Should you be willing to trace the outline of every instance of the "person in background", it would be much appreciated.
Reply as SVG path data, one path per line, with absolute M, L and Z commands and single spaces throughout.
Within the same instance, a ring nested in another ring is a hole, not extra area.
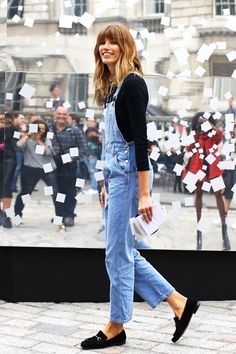
M 81 129 L 82 131 L 83 129 L 83 123 L 80 122 L 80 118 L 77 114 L 73 113 L 70 113 L 68 119 L 68 123 Z
M 101 154 L 102 146 L 99 140 L 99 135 L 97 129 L 94 127 L 90 127 L 85 131 L 85 135 L 87 139 L 87 143 L 89 152 L 88 161 L 89 165 L 90 181 L 90 189 L 86 192 L 89 194 L 97 194 L 98 190 L 98 184 L 95 178 L 94 174 L 96 170 L 95 165 L 96 167 L 97 160 L 101 160 Z
M 226 114 L 230 114 L 230 113 L 234 114 L 234 117 L 236 117 L 236 107 L 234 105 L 234 98 L 232 97 L 228 99 L 228 108 L 225 112 Z
M 3 227 L 8 229 L 12 228 L 12 223 L 10 217 L 8 217 L 5 211 L 11 207 L 12 199 L 12 194 L 11 183 L 12 179 L 16 166 L 16 159 L 15 146 L 16 140 L 12 137 L 14 137 L 14 133 L 18 130 L 14 123 L 14 118 L 12 113 L 8 112 L 0 115 L 1 124 L 0 129 L 0 223 Z
M 56 165 L 54 160 L 53 155 L 52 147 L 50 139 L 46 138 L 48 130 L 48 126 L 44 121 L 40 120 L 35 120 L 34 123 L 38 125 L 38 132 L 36 133 L 22 132 L 20 140 L 17 143 L 18 148 L 21 148 L 24 152 L 24 163 L 22 168 L 21 179 L 21 189 L 19 194 L 17 195 L 14 208 L 15 212 L 15 215 L 22 217 L 23 213 L 24 206 L 25 206 L 22 200 L 22 196 L 27 194 L 31 195 L 37 183 L 41 180 L 48 186 L 53 186 L 53 193 L 52 197 L 55 209 L 55 216 L 62 216 L 63 209 L 62 207 L 62 203 L 56 201 L 56 197 L 58 192 L 57 180 L 56 175 Z M 45 173 L 44 170 L 43 165 L 47 164 L 51 163 L 53 171 Z M 43 154 L 36 153 L 36 147 L 38 146 L 43 147 Z
M 225 188 L 223 192 L 224 203 L 225 209 L 225 217 L 229 216 L 228 215 L 234 194 L 233 190 L 232 189 L 236 183 L 236 153 L 235 155 L 236 149 L 236 123 L 234 126 L 233 132 L 231 132 L 231 139 L 233 139 L 235 147 L 234 152 L 231 152 L 229 157 L 235 164 L 235 168 L 232 170 L 224 170 L 223 176 L 225 184 Z M 236 221 L 234 221 L 231 225 L 231 229 L 236 229 Z M 230 140 L 231 143 L 233 141 L 231 140 Z
M 198 180 L 196 184 L 197 188 L 195 191 L 195 205 L 197 218 L 197 222 L 200 222 L 202 211 L 202 200 L 203 192 L 202 188 L 203 182 L 211 180 L 222 175 L 222 170 L 217 166 L 221 159 L 218 153 L 218 148 L 213 148 L 213 146 L 217 146 L 222 142 L 223 136 L 222 130 L 218 128 L 212 114 L 208 120 L 212 128 L 211 131 L 215 133 L 209 136 L 209 131 L 203 132 L 200 125 L 207 121 L 203 116 L 205 112 L 199 112 L 192 118 L 192 130 L 196 131 L 195 138 L 195 143 L 186 147 L 186 151 L 189 152 L 195 148 L 195 144 L 198 143 L 199 145 L 198 149 L 193 154 L 183 172 L 181 177 L 185 177 L 188 171 L 195 174 L 200 170 L 205 173 L 205 177 L 200 180 Z M 217 206 L 220 216 L 222 228 L 223 250 L 227 251 L 231 248 L 226 225 L 224 205 L 222 194 L 222 190 L 214 191 Z M 197 229 L 197 250 L 202 250 L 202 232 Z M 211 153 L 212 149 L 214 150 L 214 161 L 210 164 L 204 159 Z M 203 166 L 206 166 L 205 170 L 203 170 Z M 203 155 L 201 159 L 201 155 Z
M 64 204 L 63 217 L 63 225 L 70 227 L 74 226 L 74 222 L 76 202 L 76 190 L 77 164 L 78 156 L 72 156 L 69 162 L 63 163 L 61 155 L 70 154 L 70 148 L 79 148 L 79 156 L 88 156 L 88 151 L 86 139 L 82 131 L 77 127 L 68 124 L 68 118 L 69 114 L 67 109 L 61 106 L 54 111 L 54 124 L 49 128 L 54 134 L 52 141 L 52 144 L 54 152 L 54 156 L 57 166 L 57 174 L 59 193 L 65 194 L 66 196 Z
M 49 89 L 51 97 L 50 96 L 50 101 L 52 101 L 52 111 L 55 111 L 58 107 L 63 106 L 64 102 L 65 102 L 61 97 L 61 87 L 59 83 L 52 83 Z
M 83 349 L 98 349 L 113 346 L 122 345 L 127 341 L 123 324 L 131 320 L 134 290 L 153 308 L 163 301 L 168 303 L 175 314 L 175 330 L 172 341 L 176 342 L 182 335 L 186 329 L 192 316 L 201 304 L 196 300 L 188 299 L 176 291 L 168 281 L 164 278 L 143 258 L 135 247 L 135 238 L 132 234 L 130 224 L 130 218 L 136 216 L 138 212 L 148 224 L 152 219 L 153 207 L 150 192 L 150 164 L 148 156 L 148 145 L 146 123 L 146 111 L 148 100 L 148 92 L 134 40 L 129 31 L 123 25 L 115 24 L 108 26 L 98 34 L 94 52 L 96 64 L 94 78 L 96 103 L 100 105 L 105 104 L 104 119 L 105 127 L 103 143 L 105 155 L 104 172 L 105 187 L 101 193 L 101 203 L 105 210 L 106 250 L 106 267 L 110 281 L 110 319 L 104 329 L 99 331 L 96 335 L 82 341 L 81 345 Z
M 17 147 L 16 148 L 16 166 L 14 174 L 12 180 L 11 184 L 12 192 L 18 192 L 17 186 L 18 178 L 21 173 L 22 168 L 24 159 L 24 154 L 23 150 Z M 14 125 L 18 128 L 19 132 L 26 132 L 28 128 L 28 124 L 26 117 L 22 114 L 16 114 L 14 120 Z

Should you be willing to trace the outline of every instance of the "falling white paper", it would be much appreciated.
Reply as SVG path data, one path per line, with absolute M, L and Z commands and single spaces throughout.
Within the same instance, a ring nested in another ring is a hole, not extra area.
M 69 149 L 69 153 L 71 157 L 78 157 L 79 155 L 79 149 L 76 147 L 71 148 Z
M 219 191 L 217 190 L 221 190 L 225 188 L 225 184 L 223 179 L 222 176 L 218 176 L 220 177 L 217 177 L 211 180 L 210 181 L 212 187 L 214 192 Z
M 80 23 L 85 27 L 88 29 L 93 23 L 95 21 L 95 17 L 94 17 L 87 12 L 83 12 L 85 13 L 80 17 L 79 22 Z
M 30 194 L 24 194 L 26 195 L 21 195 L 21 197 L 23 204 L 26 204 L 31 201 L 31 197 Z
M 38 131 L 38 124 L 31 123 L 30 125 L 29 123 L 29 133 L 37 133 Z
M 43 167 L 45 173 L 48 173 L 53 171 L 53 168 L 51 163 L 46 163 L 48 164 L 44 164 Z
M 29 18 L 29 17 L 25 19 L 24 26 L 32 28 L 34 24 L 34 19 L 33 18 Z
M 181 174 L 184 168 L 185 167 L 181 165 L 177 163 L 176 163 L 173 170 L 176 174 L 177 176 L 181 176 Z
M 231 51 L 225 55 L 227 56 L 227 57 L 230 62 L 234 61 L 236 58 L 236 51 Z
M 54 133 L 52 132 L 48 132 L 46 137 L 48 138 L 46 139 L 53 139 L 54 135 Z
M 213 154 L 209 154 L 205 159 L 210 165 L 216 160 L 216 158 Z
M 64 203 L 65 202 L 66 194 L 58 193 L 57 192 L 56 200 L 57 202 Z
M 201 231 L 203 233 L 207 233 L 209 229 L 210 226 L 208 221 L 205 219 L 201 218 L 198 223 L 197 226 L 197 230 Z
M 184 199 L 184 203 L 186 207 L 194 206 L 194 201 L 192 196 L 188 197 L 185 197 Z
M 97 160 L 95 168 L 99 170 L 103 170 L 105 161 L 101 160 Z
M 54 216 L 53 220 L 53 224 L 56 225 L 61 225 L 63 220 L 63 217 L 59 216 Z
M 168 92 L 168 88 L 164 87 L 165 86 L 160 86 L 159 91 L 158 89 L 158 94 L 162 96 L 166 96 Z
M 6 100 L 12 100 L 13 98 L 13 93 L 6 93 Z
M 100 181 L 104 180 L 104 176 L 102 171 L 100 171 L 95 173 L 94 172 L 94 176 L 96 180 L 96 181 Z
M 167 16 L 162 16 L 161 21 L 161 25 L 168 26 L 170 25 L 170 22 L 171 18 Z
M 201 124 L 201 130 L 204 132 L 206 132 L 212 129 L 212 127 L 210 123 L 208 122 L 210 121 L 207 121 Z
M 51 186 L 44 186 L 44 195 L 46 196 L 53 195 L 53 187 Z
M 15 131 L 13 135 L 13 138 L 18 139 L 20 139 L 21 135 L 20 133 L 21 132 Z
M 70 102 L 66 101 L 63 103 L 63 107 L 67 109 L 69 109 L 71 106 Z
M 17 215 L 15 216 L 14 216 L 12 220 L 14 225 L 17 226 L 19 226 L 22 222 L 23 221 L 21 217 L 19 216 L 21 215 Z
M 23 96 L 24 97 L 29 100 L 30 100 L 33 95 L 35 92 L 36 88 L 29 85 L 30 84 L 25 83 L 21 89 L 19 93 L 19 95 Z
M 83 101 L 79 102 L 78 105 L 79 109 L 83 109 L 86 108 L 85 102 Z
M 67 15 L 60 15 L 59 23 L 59 27 L 61 28 L 65 28 L 70 29 L 72 28 L 73 20 L 73 16 Z
M 176 57 L 179 64 L 179 65 L 183 65 L 187 64 L 187 59 L 190 55 L 186 48 L 184 47 L 180 47 L 174 50 L 174 54 Z
M 202 189 L 204 191 L 209 192 L 211 188 L 211 184 L 208 182 L 203 182 L 201 190 Z
M 72 160 L 69 153 L 65 153 L 67 154 L 62 154 L 61 156 L 63 164 L 65 164 L 71 162 Z
M 46 103 L 46 108 L 50 109 L 53 108 L 53 101 L 49 100 L 47 100 Z
M 80 188 L 84 188 L 85 183 L 85 179 L 78 178 L 77 177 L 75 186 Z
M 198 66 L 196 70 L 195 69 L 195 74 L 200 77 L 201 77 L 205 74 L 206 70 L 201 66 Z
M 45 146 L 41 145 L 36 145 L 35 152 L 35 153 L 40 155 L 44 155 L 45 150 Z
M 92 118 L 93 119 L 95 114 L 95 110 L 91 109 L 86 109 L 85 116 L 87 118 Z

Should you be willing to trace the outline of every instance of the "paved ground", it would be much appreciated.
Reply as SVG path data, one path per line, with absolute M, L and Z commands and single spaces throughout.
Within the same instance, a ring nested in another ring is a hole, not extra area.
M 16 304 L 0 301 L 0 353 L 21 354 L 45 353 L 72 354 L 84 352 L 80 347 L 80 342 L 88 336 L 93 335 L 104 326 L 108 319 L 108 303 L 63 303 L 59 304 L 51 303 L 20 303 Z M 129 354 L 155 353 L 199 354 L 236 353 L 236 301 L 224 301 L 222 302 L 203 302 L 197 313 L 193 318 L 187 330 L 177 345 L 171 342 L 172 334 L 174 330 L 173 315 L 166 302 L 162 304 L 155 310 L 151 310 L 145 303 L 135 303 L 134 308 L 133 320 L 126 325 L 127 341 L 125 346 L 109 348 L 96 351 L 89 351 L 89 353 L 97 353 L 116 354 L 120 353 Z
M 24 211 L 23 224 L 10 230 L 0 229 L 0 245 L 44 247 L 81 247 L 104 248 L 104 233 L 98 234 L 97 232 L 102 223 L 102 211 L 99 204 L 97 195 L 87 196 L 89 199 L 84 203 L 78 203 L 76 210 L 77 215 L 75 227 L 67 229 L 67 232 L 58 232 L 58 226 L 51 224 L 50 219 L 54 216 L 53 211 L 53 206 L 50 197 L 43 196 L 43 184 L 37 186 L 38 192 L 33 193 L 31 201 L 26 204 Z M 196 249 L 196 215 L 193 205 L 193 196 L 175 193 L 154 187 L 154 198 L 159 198 L 161 202 L 166 209 L 168 220 L 160 229 L 157 234 L 147 240 L 150 246 L 155 249 L 177 249 L 192 250 Z M 204 206 L 202 215 L 206 223 L 208 230 L 203 235 L 203 250 L 222 250 L 222 240 L 220 227 L 215 225 L 215 221 L 218 217 L 218 211 L 215 207 L 215 200 L 214 196 L 207 193 L 203 196 Z M 236 230 L 231 229 L 230 225 L 236 220 L 235 199 L 232 205 L 234 209 L 229 212 L 228 221 L 228 228 L 232 250 L 236 250 Z M 183 205 L 180 210 L 173 210 L 171 202 L 179 202 Z M 190 203 L 191 206 L 186 206 L 186 202 Z

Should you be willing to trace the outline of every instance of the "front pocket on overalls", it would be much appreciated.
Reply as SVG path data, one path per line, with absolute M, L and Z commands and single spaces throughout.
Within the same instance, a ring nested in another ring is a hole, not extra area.
M 127 156 L 127 154 L 123 153 L 117 152 L 115 156 L 115 157 L 117 164 L 122 172 L 126 175 L 128 175 L 129 171 L 129 160 Z

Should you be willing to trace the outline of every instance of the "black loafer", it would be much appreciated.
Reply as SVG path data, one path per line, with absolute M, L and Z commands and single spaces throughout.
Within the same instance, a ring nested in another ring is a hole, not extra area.
M 81 342 L 81 347 L 84 349 L 97 349 L 104 348 L 112 346 L 119 346 L 125 344 L 126 340 L 126 334 L 124 330 L 123 331 L 114 337 L 109 339 L 107 337 L 102 331 L 99 331 L 95 336 L 88 338 Z
M 188 298 L 182 315 L 180 320 L 176 316 L 174 319 L 176 327 L 176 329 L 173 335 L 172 341 L 174 342 L 174 343 L 178 341 L 183 334 L 187 328 L 193 314 L 196 313 L 200 305 L 200 302 L 196 300 L 189 298 Z

